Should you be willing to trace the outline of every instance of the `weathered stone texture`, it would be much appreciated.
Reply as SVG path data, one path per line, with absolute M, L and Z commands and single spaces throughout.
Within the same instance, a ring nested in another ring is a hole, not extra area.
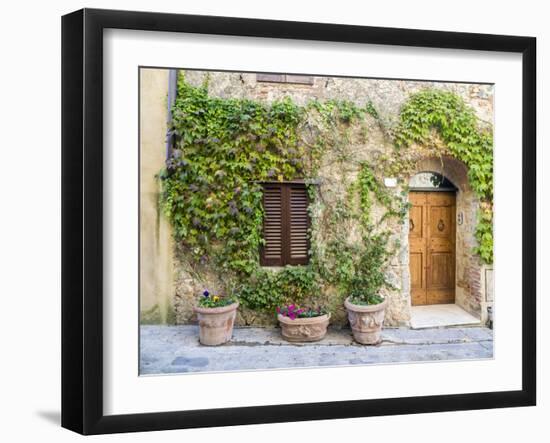
M 410 95 L 424 89 L 442 89 L 450 91 L 462 97 L 466 103 L 472 107 L 481 121 L 493 123 L 493 86 L 489 85 L 401 80 L 387 80 L 359 78 L 314 77 L 314 85 L 260 82 L 256 81 L 256 74 L 194 71 L 186 71 L 185 75 L 188 82 L 197 86 L 202 84 L 208 76 L 208 88 L 212 95 L 226 98 L 233 97 L 264 100 L 268 103 L 290 95 L 296 103 L 303 105 L 313 98 L 322 100 L 335 99 L 343 99 L 352 101 L 361 106 L 365 106 L 369 101 L 373 103 L 384 123 L 393 123 L 397 121 L 401 107 Z
M 493 123 L 493 87 L 489 85 L 389 80 L 314 77 L 314 85 L 285 84 L 256 82 L 256 74 L 185 71 L 186 81 L 198 86 L 207 80 L 210 94 L 226 98 L 233 97 L 246 98 L 271 102 L 289 95 L 296 103 L 304 105 L 311 99 L 348 99 L 363 107 L 369 102 L 373 102 L 382 123 L 370 116 L 366 116 L 366 134 L 354 133 L 344 153 L 333 149 L 325 155 L 319 169 L 319 198 L 314 204 L 312 213 L 319 215 L 332 206 L 346 193 L 348 185 L 356 179 L 360 161 L 375 163 L 380 155 L 393 152 L 394 148 L 384 129 L 396 123 L 402 105 L 412 93 L 428 88 L 437 88 L 451 91 L 461 96 L 474 110 L 482 122 Z M 442 173 L 457 186 L 456 213 L 461 215 L 463 222 L 457 225 L 456 240 L 456 303 L 471 313 L 484 318 L 487 305 L 492 298 L 485 295 L 485 269 L 471 251 L 475 244 L 474 234 L 477 216 L 478 200 L 468 184 L 467 169 L 462 163 L 451 158 L 425 158 L 419 162 L 416 172 L 433 171 Z M 387 325 L 408 325 L 410 317 L 410 285 L 407 217 L 403 225 L 392 221 L 390 227 L 401 244 L 391 261 L 387 275 L 395 290 L 383 290 L 389 301 L 385 321 Z M 180 258 L 176 270 L 175 309 L 177 323 L 193 322 L 192 304 L 205 287 L 212 291 L 220 290 L 223 286 L 219 278 L 206 267 L 194 270 Z M 332 313 L 331 323 L 338 327 L 347 323 L 342 296 L 337 297 L 335 288 L 327 287 L 319 297 L 327 303 Z M 241 307 L 236 320 L 237 325 L 275 325 L 275 316 L 251 311 Z M 359 240 L 357 225 L 352 222 L 346 227 L 349 241 Z M 322 253 L 326 233 L 321 228 L 314 239 Z M 344 168 L 335 158 L 345 154 L 350 160 Z M 381 217 L 384 209 L 375 206 L 373 212 L 375 218 Z M 404 189 L 399 186 L 391 190 L 397 195 Z

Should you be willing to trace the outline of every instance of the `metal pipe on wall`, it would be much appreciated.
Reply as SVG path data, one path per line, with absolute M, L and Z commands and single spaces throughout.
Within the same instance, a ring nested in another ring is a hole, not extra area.
M 178 69 L 170 69 L 169 72 L 168 84 L 167 107 L 167 124 L 166 147 L 166 157 L 167 161 L 170 158 L 174 144 L 175 135 L 171 124 L 172 120 L 172 108 L 175 102 L 177 91 L 177 85 Z

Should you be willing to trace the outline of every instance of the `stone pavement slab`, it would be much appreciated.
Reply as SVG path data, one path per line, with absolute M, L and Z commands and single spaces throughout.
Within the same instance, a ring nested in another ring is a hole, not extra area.
M 410 324 L 413 329 L 418 329 L 442 327 L 472 325 L 480 326 L 480 319 L 475 317 L 456 304 L 432 304 L 434 305 L 416 306 L 412 306 Z
M 253 370 L 264 369 L 397 363 L 467 359 L 484 359 L 493 357 L 493 339 L 492 330 L 485 328 L 442 328 L 415 330 L 404 328 L 387 328 L 382 331 L 382 344 L 375 346 L 361 346 L 353 341 L 350 329 L 330 329 L 322 341 L 314 343 L 290 343 L 281 339 L 279 328 L 235 328 L 232 342 L 216 347 L 201 346 L 198 340 L 198 325 L 170 326 L 143 325 L 140 329 L 140 375 Z

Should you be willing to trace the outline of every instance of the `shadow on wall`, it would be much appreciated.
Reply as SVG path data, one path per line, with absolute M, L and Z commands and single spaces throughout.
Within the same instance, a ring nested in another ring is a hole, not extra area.
M 61 424 L 61 412 L 58 410 L 50 410 L 48 411 L 36 411 L 36 415 L 46 421 L 53 425 L 60 426 Z

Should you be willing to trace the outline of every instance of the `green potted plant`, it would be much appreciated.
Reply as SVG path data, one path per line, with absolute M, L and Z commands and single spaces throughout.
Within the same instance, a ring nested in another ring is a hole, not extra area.
M 302 308 L 295 304 L 291 304 L 286 306 L 277 308 L 277 316 L 281 329 L 282 337 L 286 340 L 292 342 L 310 342 L 322 340 L 326 334 L 330 318 L 330 313 L 324 308 L 320 307 L 316 308 Z
M 360 256 L 353 275 L 348 284 L 348 296 L 344 301 L 354 338 L 358 343 L 371 345 L 379 343 L 388 300 L 380 295 L 380 288 L 392 286 L 387 282 L 384 272 L 388 258 L 387 243 L 387 234 L 369 235 L 364 240 L 365 247 Z
M 232 336 L 236 312 L 239 304 L 235 297 L 211 294 L 208 290 L 205 290 L 194 308 L 199 324 L 199 340 L 202 345 L 214 346 L 222 344 L 230 340 Z

